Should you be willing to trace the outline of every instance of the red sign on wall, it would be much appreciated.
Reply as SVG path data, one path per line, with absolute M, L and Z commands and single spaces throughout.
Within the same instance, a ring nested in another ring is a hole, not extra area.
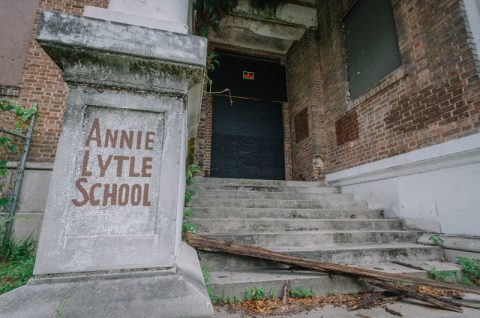
M 243 79 L 252 80 L 254 80 L 254 72 L 248 71 L 243 71 Z

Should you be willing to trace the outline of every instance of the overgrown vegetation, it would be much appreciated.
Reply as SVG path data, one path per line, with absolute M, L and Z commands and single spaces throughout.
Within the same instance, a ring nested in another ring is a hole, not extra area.
M 432 234 L 429 238 L 429 239 L 435 247 L 436 246 L 442 246 L 444 242 L 444 240 L 439 236 L 435 234 Z
M 463 277 L 459 282 L 468 285 L 480 284 L 480 259 L 473 259 L 469 258 L 459 257 L 457 263 L 458 264 L 462 267 Z
M 207 37 L 210 29 L 214 30 L 215 32 L 219 32 L 221 30 L 220 25 L 220 21 L 226 16 L 232 13 L 238 4 L 238 0 L 196 0 L 193 6 L 195 14 L 195 18 L 194 22 L 195 28 L 195 33 L 200 36 Z M 288 0 L 250 0 L 250 5 L 255 9 L 265 11 L 268 18 L 274 15 L 278 6 L 282 5 L 288 2 Z
M 480 259 L 474 259 L 470 258 L 458 257 L 457 264 L 461 266 L 462 270 L 463 277 L 461 279 L 457 279 L 457 272 L 453 271 L 439 271 L 434 267 L 427 271 L 427 276 L 428 278 L 442 282 L 454 280 L 458 283 L 470 286 L 475 284 L 480 285 Z
M 200 167 L 196 165 L 189 165 L 186 170 L 186 187 L 184 199 L 184 206 L 185 208 L 189 206 L 193 197 L 195 193 L 194 189 L 191 187 L 193 182 L 193 178 L 195 174 L 201 171 Z M 190 232 L 196 232 L 196 226 L 188 220 L 193 216 L 193 211 L 190 209 L 185 209 L 183 217 L 182 229 L 183 233 Z
M 9 183 L 6 177 L 8 172 L 7 167 L 9 157 L 17 153 L 17 147 L 11 135 L 5 133 L 0 136 L 0 240 L 0 295 L 21 286 L 25 284 L 32 275 L 35 261 L 35 254 L 36 244 L 32 236 L 20 241 L 15 241 L 7 230 L 7 224 L 13 221 L 13 218 L 7 216 L 6 211 L 12 201 L 9 191 Z M 3 99 L 0 102 L 0 113 L 10 113 L 13 117 L 15 121 L 15 129 L 12 131 L 17 134 L 23 134 L 25 129 L 29 127 L 31 117 L 37 113 L 37 107 L 32 107 L 28 109 L 21 106 L 14 104 L 7 100 Z
M 231 13 L 238 3 L 238 0 L 196 0 L 193 6 L 195 13 L 195 33 L 203 37 L 207 37 L 210 28 L 217 32 L 220 31 L 220 22 L 222 18 Z
M 0 213 L 4 212 L 6 208 L 10 205 L 11 200 L 10 196 L 6 193 L 8 190 L 5 183 L 3 181 L 7 173 L 8 157 L 18 152 L 17 148 L 11 135 L 5 134 L 0 135 L 0 209 Z M 0 113 L 9 113 L 13 115 L 15 119 L 15 126 L 14 133 L 22 134 L 24 129 L 28 127 L 31 117 L 37 113 L 37 108 L 33 107 L 26 109 L 22 106 L 16 105 L 5 99 L 1 99 L 0 102 Z
M 263 288 L 255 286 L 254 288 L 248 289 L 244 291 L 244 300 L 250 301 L 251 300 L 261 300 L 265 299 L 265 293 Z
M 208 294 L 212 304 L 216 304 L 218 301 L 218 297 L 213 291 L 213 289 L 209 280 L 210 273 L 209 272 L 207 268 L 203 267 L 202 268 L 202 272 L 205 284 L 206 284 Z
M 443 282 L 447 281 L 449 278 L 456 278 L 457 276 L 457 272 L 453 271 L 440 271 L 438 270 L 434 267 L 433 267 L 429 270 L 427 270 L 427 277 L 430 279 L 438 281 Z
M 6 239 L 0 247 L 0 295 L 21 286 L 25 284 L 32 275 L 35 261 L 35 256 L 36 244 L 32 236 L 30 236 L 25 239 L 18 242 L 10 238 Z M 3 238 L 5 234 L 5 226 L 7 219 L 5 218 L 0 221 L 0 234 Z
M 312 288 L 306 288 L 302 286 L 297 286 L 299 287 L 294 287 L 289 290 L 289 297 L 294 298 L 310 298 L 315 296 L 316 295 Z

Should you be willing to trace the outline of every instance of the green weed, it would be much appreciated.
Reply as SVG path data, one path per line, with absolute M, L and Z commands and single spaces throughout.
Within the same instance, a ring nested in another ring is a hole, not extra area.
M 248 289 L 244 291 L 244 300 L 261 300 L 265 299 L 265 292 L 264 292 L 263 288 L 255 286 L 254 288 Z
M 315 291 L 314 293 L 313 289 L 302 287 L 304 286 L 300 286 L 296 287 L 293 287 L 289 292 L 289 297 L 294 298 L 310 298 L 315 296 Z
M 435 247 L 436 246 L 442 246 L 444 242 L 444 240 L 439 236 L 435 234 L 432 234 L 429 238 L 429 239 Z
M 32 277 L 35 260 L 36 243 L 31 235 L 27 238 L 20 241 L 16 241 L 12 238 L 6 238 L 0 245 L 0 295 L 14 289 L 23 285 Z M 0 221 L 0 237 L 4 237 L 5 229 L 5 220 Z
M 457 278 L 457 272 L 453 271 L 440 271 L 433 267 L 432 269 L 428 270 L 427 271 L 427 277 L 433 280 L 436 280 L 441 282 L 445 282 L 448 278 L 453 277 Z
M 206 284 L 208 294 L 212 304 L 216 304 L 218 301 L 219 300 L 217 295 L 213 292 L 213 288 L 210 283 L 209 280 L 210 274 L 207 268 L 203 267 L 201 268 L 205 284 Z
M 480 259 L 475 259 L 469 258 L 459 257 L 457 261 L 457 265 L 458 264 L 462 267 L 462 271 L 464 276 L 462 280 L 460 282 L 467 285 L 472 285 L 480 280 Z

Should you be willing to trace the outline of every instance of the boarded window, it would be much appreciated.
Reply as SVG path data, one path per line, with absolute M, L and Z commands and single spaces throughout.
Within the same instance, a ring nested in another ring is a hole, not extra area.
M 306 108 L 303 110 L 295 116 L 294 120 L 295 130 L 295 140 L 297 144 L 309 136 L 308 117 L 308 108 Z
M 31 0 L 1 0 L 0 19 L 0 86 L 17 86 L 20 82 L 29 42 L 31 37 L 36 13 L 39 1 Z
M 345 18 L 344 22 L 348 70 L 348 75 L 350 90 L 350 95 L 353 99 L 359 96 L 388 74 L 400 66 L 401 61 L 397 37 L 392 8 L 390 0 L 359 0 Z
M 335 125 L 337 146 L 340 146 L 347 143 L 355 140 L 359 138 L 359 132 L 358 117 L 356 111 L 350 111 L 336 121 Z

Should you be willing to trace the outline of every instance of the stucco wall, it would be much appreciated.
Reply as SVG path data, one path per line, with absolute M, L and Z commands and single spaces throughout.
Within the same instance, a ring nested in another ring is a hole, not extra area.
M 403 219 L 408 227 L 421 229 L 426 231 L 444 233 L 452 235 L 467 235 L 480 236 L 480 197 L 479 193 L 480 185 L 480 133 L 434 146 L 425 148 L 405 154 L 327 175 L 327 181 L 332 185 L 341 186 L 343 193 L 352 193 L 356 199 L 366 200 L 371 208 L 383 208 L 387 217 L 399 217 Z

